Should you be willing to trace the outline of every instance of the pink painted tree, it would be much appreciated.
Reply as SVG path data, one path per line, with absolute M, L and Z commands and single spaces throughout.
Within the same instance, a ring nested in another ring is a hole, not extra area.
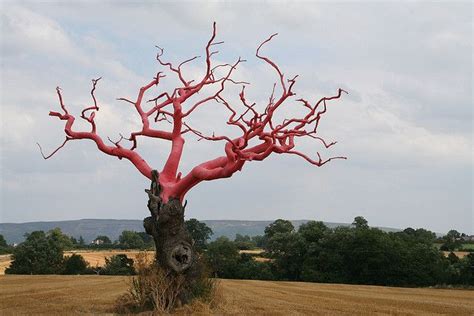
M 157 262 L 162 266 L 178 273 L 187 273 L 194 264 L 196 257 L 192 246 L 193 242 L 184 228 L 184 197 L 189 190 L 201 182 L 231 177 L 235 173 L 241 170 L 247 162 L 263 160 L 274 153 L 295 155 L 316 166 L 321 166 L 334 159 L 345 159 L 345 157 L 331 157 L 324 160 L 318 152 L 314 157 L 297 150 L 295 142 L 300 138 L 311 138 L 328 148 L 333 146 L 335 142 L 328 143 L 318 135 L 318 127 L 321 119 L 326 112 L 329 101 L 340 98 L 344 90 L 339 89 L 334 96 L 322 98 L 314 102 L 301 98 L 296 99 L 293 90 L 297 76 L 288 79 L 274 61 L 262 54 L 262 47 L 272 40 L 276 33 L 267 39 L 256 49 L 256 57 L 272 68 L 278 79 L 262 111 L 258 111 L 256 104 L 247 100 L 245 90 L 248 83 L 233 80 L 232 75 L 243 60 L 239 59 L 232 64 L 213 64 L 213 56 L 217 53 L 213 47 L 224 42 L 215 42 L 216 26 L 214 22 L 212 35 L 205 48 L 205 71 L 199 81 L 187 80 L 181 66 L 198 58 L 194 57 L 184 61 L 177 66 L 163 60 L 163 50 L 158 47 L 157 61 L 165 70 L 178 77 L 180 84 L 172 91 L 164 91 L 151 100 L 144 101 L 144 94 L 153 87 L 158 86 L 166 75 L 161 71 L 147 84 L 140 88 L 135 99 L 119 98 L 134 107 L 142 122 L 141 129 L 131 133 L 128 137 L 121 136 L 119 140 L 115 142 L 109 139 L 111 144 L 107 144 L 96 132 L 95 114 L 100 108 L 94 93 L 100 78 L 93 80 L 91 93 L 93 104 L 81 111 L 80 118 L 90 123 L 90 131 L 80 131 L 74 130 L 75 117 L 67 111 L 60 88 L 56 89 L 62 112 L 50 112 L 49 115 L 65 121 L 66 141 L 48 156 L 42 155 L 47 160 L 69 141 L 83 139 L 92 140 L 102 152 L 131 162 L 139 172 L 152 181 L 151 189 L 147 191 L 149 197 L 148 208 L 152 214 L 143 221 L 146 232 L 153 236 L 156 246 Z M 216 102 L 230 113 L 225 123 L 239 130 L 240 136 L 232 138 L 225 135 L 206 135 L 188 124 L 188 118 L 197 110 L 209 102 Z M 224 143 L 224 155 L 197 165 L 185 175 L 178 171 L 185 144 L 185 135 L 197 135 L 199 139 Z M 137 149 L 140 137 L 150 137 L 170 141 L 172 147 L 161 171 L 154 170 L 139 154 Z M 275 121 L 275 113 L 284 106 L 302 107 L 305 115 Z M 241 86 L 238 104 L 230 104 L 222 94 L 229 84 Z M 216 92 L 191 102 L 191 98 L 210 86 L 215 86 Z M 224 75 L 218 76 L 218 71 Z

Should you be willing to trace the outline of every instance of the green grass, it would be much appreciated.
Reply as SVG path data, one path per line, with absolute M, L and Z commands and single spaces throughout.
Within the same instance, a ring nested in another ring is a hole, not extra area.
M 468 243 L 470 244 L 466 243 L 464 244 L 462 244 L 461 248 L 464 249 L 474 250 L 474 244 Z
M 474 251 L 474 243 L 464 243 L 458 248 L 461 249 L 469 251 Z M 440 249 L 443 244 L 441 243 L 434 243 L 433 245 L 438 249 Z

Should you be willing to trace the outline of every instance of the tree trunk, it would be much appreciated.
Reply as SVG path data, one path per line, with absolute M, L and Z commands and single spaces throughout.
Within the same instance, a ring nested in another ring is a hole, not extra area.
M 185 274 L 187 278 L 192 276 L 195 269 L 192 269 L 196 262 L 196 256 L 193 247 L 193 241 L 185 227 L 184 220 L 184 216 L 185 206 L 176 198 L 170 198 L 168 202 L 163 203 L 160 197 L 161 189 L 159 182 L 159 173 L 154 169 L 150 190 L 145 190 L 149 196 L 148 206 L 151 216 L 144 219 L 144 226 L 146 233 L 152 236 L 154 240 L 156 248 L 156 263 L 166 270 L 171 271 L 176 274 Z

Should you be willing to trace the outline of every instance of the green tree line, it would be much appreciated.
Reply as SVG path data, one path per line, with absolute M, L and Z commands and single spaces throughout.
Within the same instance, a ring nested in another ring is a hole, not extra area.
M 356 217 L 351 226 L 330 228 L 321 222 L 309 221 L 296 229 L 290 221 L 279 219 L 267 226 L 263 236 L 250 237 L 237 234 L 234 240 L 222 237 L 208 243 L 213 231 L 205 224 L 193 219 L 187 221 L 186 226 L 195 241 L 194 245 L 208 264 L 213 276 L 222 278 L 301 281 L 316 282 L 402 286 L 465 285 L 474 285 L 474 252 L 461 259 L 452 253 L 447 258 L 439 248 L 453 250 L 460 247 L 458 232 L 452 231 L 439 240 L 433 232 L 423 229 L 408 228 L 399 232 L 385 232 L 376 228 L 371 228 L 363 217 Z M 74 254 L 64 258 L 63 251 L 77 247 L 73 239 L 65 235 L 57 228 L 46 233 L 39 231 L 26 234 L 26 240 L 15 248 L 8 248 L 12 253 L 12 264 L 5 273 L 28 274 L 52 274 L 56 273 L 73 274 L 134 274 L 133 260 L 122 254 L 107 258 L 105 267 L 91 268 L 80 255 Z M 110 245 L 122 249 L 149 249 L 153 247 L 151 240 L 143 233 L 124 231 L 116 242 L 112 242 L 107 236 L 98 236 L 95 240 L 102 240 L 100 246 Z M 250 253 L 242 251 L 261 247 L 263 253 Z M 0 234 L 0 250 L 9 247 Z M 442 247 L 435 245 L 441 242 Z
M 239 253 L 239 247 L 242 243 L 243 238 L 237 238 L 234 242 L 222 236 L 209 244 L 205 254 L 216 277 L 227 278 L 300 281 L 334 283 L 405 286 L 464 285 L 474 285 L 474 252 L 460 259 L 452 253 L 447 258 L 435 245 L 436 235 L 428 230 L 408 228 L 399 232 L 385 232 L 376 228 L 370 228 L 364 217 L 356 217 L 351 227 L 338 227 L 331 229 L 321 222 L 309 221 L 296 229 L 290 221 L 279 219 L 266 227 L 264 236 L 256 238 L 263 246 L 264 252 L 259 255 L 270 259 L 265 262 L 259 262 L 246 253 Z M 244 239 L 248 243 L 248 238 Z

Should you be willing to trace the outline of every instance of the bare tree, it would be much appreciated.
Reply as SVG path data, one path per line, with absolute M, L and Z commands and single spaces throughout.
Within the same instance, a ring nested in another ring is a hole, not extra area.
M 339 89 L 334 96 L 324 97 L 313 103 L 303 98 L 291 99 L 296 95 L 293 91 L 297 76 L 289 78 L 285 76 L 278 65 L 262 53 L 262 48 L 278 34 L 273 34 L 259 45 L 256 51 L 256 57 L 269 66 L 276 74 L 278 78 L 264 107 L 259 111 L 255 103 L 250 102 L 246 96 L 247 82 L 239 82 L 232 79 L 232 75 L 244 60 L 240 58 L 231 64 L 213 64 L 213 56 L 219 52 L 214 48 L 223 42 L 216 42 L 216 25 L 214 22 L 212 35 L 205 47 L 205 69 L 201 78 L 195 81 L 187 79 L 182 69 L 184 65 L 197 59 L 198 56 L 185 60 L 177 66 L 163 60 L 163 49 L 158 47 L 157 61 L 167 72 L 176 75 L 180 85 L 171 91 L 163 91 L 153 98 L 144 103 L 144 94 L 153 87 L 158 86 L 165 76 L 161 70 L 149 83 L 140 88 L 135 99 L 118 98 L 134 107 L 142 122 L 141 129 L 133 132 L 127 137 L 121 135 L 118 141 L 109 140 L 111 144 L 107 144 L 97 133 L 94 118 L 100 107 L 95 95 L 96 86 L 101 78 L 92 80 L 92 105 L 82 110 L 80 118 L 90 123 L 90 131 L 78 131 L 74 129 L 75 117 L 69 113 L 63 99 L 62 91 L 58 86 L 57 91 L 61 112 L 49 112 L 50 116 L 56 117 L 65 122 L 66 137 L 63 143 L 48 156 L 42 155 L 45 159 L 49 158 L 71 140 L 91 139 L 103 153 L 132 162 L 139 172 L 152 181 L 151 187 L 147 192 L 149 197 L 148 208 L 152 214 L 143 221 L 146 232 L 153 236 L 156 246 L 156 259 L 161 266 L 177 273 L 188 273 L 195 262 L 195 255 L 192 241 L 184 226 L 185 195 L 192 188 L 201 182 L 231 177 L 235 173 L 241 170 L 247 162 L 264 160 L 273 153 L 296 155 L 316 166 L 321 166 L 334 159 L 347 159 L 343 157 L 334 157 L 323 159 L 318 151 L 315 158 L 296 149 L 296 140 L 300 138 L 310 138 L 321 143 L 327 149 L 337 142 L 327 142 L 318 135 L 318 127 L 321 119 L 326 112 L 329 101 L 340 98 L 344 90 Z M 239 131 L 240 136 L 234 138 L 224 135 L 208 135 L 192 127 L 188 120 L 193 113 L 209 102 L 214 102 L 225 108 L 229 114 L 226 124 Z M 196 135 L 201 140 L 225 143 L 223 155 L 197 165 L 184 175 L 178 171 L 187 135 Z M 157 138 L 171 142 L 171 149 L 162 169 L 158 172 L 147 163 L 137 151 L 138 143 L 140 137 Z M 280 121 L 275 120 L 275 113 L 285 105 L 302 107 L 305 114 Z M 223 92 L 228 85 L 241 85 L 238 104 L 233 104 L 224 97 Z M 214 86 L 215 92 L 204 97 L 198 92 L 204 92 L 203 88 Z M 170 123 L 171 128 L 166 129 L 166 122 Z M 191 101 L 193 97 L 199 97 L 198 101 Z

